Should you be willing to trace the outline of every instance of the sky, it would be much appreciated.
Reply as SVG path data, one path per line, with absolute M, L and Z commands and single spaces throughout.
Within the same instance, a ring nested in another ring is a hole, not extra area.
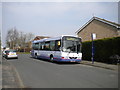
M 2 29 L 2 45 L 5 46 L 5 41 L 6 35 L 8 30 L 15 27 L 18 31 L 22 31 L 26 33 L 32 32 L 35 36 L 48 36 L 53 37 L 63 35 L 76 35 L 75 32 L 86 23 L 94 16 L 108 20 L 114 22 L 118 23 L 118 2 L 2 2 L 2 26 L 1 25 Z M 1 3 L 0 6 L 1 7 Z M 0 10 L 1 12 L 1 9 Z

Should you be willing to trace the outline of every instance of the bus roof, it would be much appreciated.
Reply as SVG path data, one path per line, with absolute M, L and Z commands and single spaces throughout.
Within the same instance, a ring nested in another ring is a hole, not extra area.
M 36 43 L 45 41 L 58 40 L 65 36 L 77 37 L 78 36 L 68 35 L 61 35 L 63 36 L 56 37 L 46 38 L 39 40 L 35 40 L 31 43 Z M 80 38 L 79 36 L 78 38 Z

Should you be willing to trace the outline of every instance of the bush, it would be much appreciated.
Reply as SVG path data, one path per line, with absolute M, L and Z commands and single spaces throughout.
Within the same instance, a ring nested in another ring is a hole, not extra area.
M 120 37 L 115 37 L 113 38 L 109 38 L 105 39 L 95 40 L 94 43 L 95 51 L 94 60 L 100 62 L 109 63 L 116 64 L 118 59 L 112 58 L 111 57 L 115 55 L 116 55 L 120 56 Z M 88 42 L 83 42 L 82 47 L 83 59 L 86 60 L 91 60 L 92 54 L 91 56 L 92 51 L 91 46 L 92 48 L 92 42 L 90 41 Z

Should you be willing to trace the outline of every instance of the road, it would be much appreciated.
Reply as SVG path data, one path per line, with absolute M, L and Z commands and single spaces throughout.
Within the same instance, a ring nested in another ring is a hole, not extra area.
M 113 70 L 109 70 L 107 69 L 90 66 L 81 64 L 73 64 L 69 63 L 65 64 L 66 63 L 60 64 L 56 63 L 52 63 L 48 61 L 36 59 L 32 58 L 29 54 L 20 54 L 18 59 L 9 59 L 8 62 L 10 62 L 16 69 L 19 74 L 20 77 L 23 83 L 26 88 L 117 88 L 118 86 L 118 72 Z

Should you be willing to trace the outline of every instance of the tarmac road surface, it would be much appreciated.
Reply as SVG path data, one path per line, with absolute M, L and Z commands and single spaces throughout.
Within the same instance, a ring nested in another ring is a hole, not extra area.
M 118 72 L 114 70 L 112 70 L 96 67 L 91 66 L 87 65 L 80 64 L 62 63 L 63 64 L 49 62 L 49 61 L 37 59 L 32 58 L 29 54 L 20 54 L 18 57 L 18 59 L 8 59 L 7 61 L 14 66 L 19 74 L 19 75 L 24 86 L 24 87 L 29 88 L 118 88 Z

